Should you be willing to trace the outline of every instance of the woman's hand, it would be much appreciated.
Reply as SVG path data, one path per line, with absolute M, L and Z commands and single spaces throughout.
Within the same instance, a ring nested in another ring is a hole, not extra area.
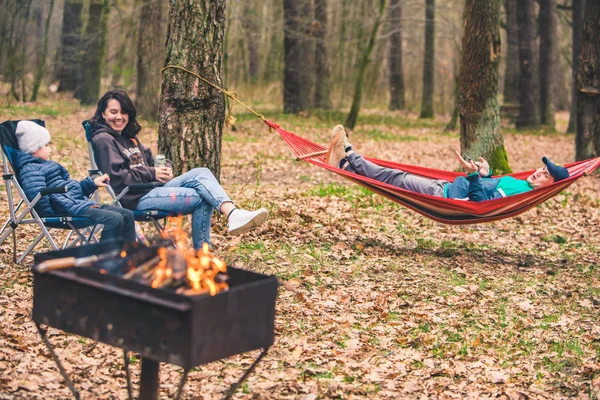
M 173 178 L 173 172 L 171 168 L 165 167 L 155 167 L 155 171 L 156 179 L 157 180 L 163 183 L 165 183 L 169 181 Z
M 479 168 L 472 159 L 468 161 L 463 158 L 458 151 L 455 151 L 455 153 L 459 162 L 463 167 L 467 173 L 474 173 L 479 171 Z
M 489 175 L 490 171 L 490 168 L 488 163 L 483 157 L 479 157 L 479 162 L 474 163 L 478 166 L 479 170 L 479 174 L 484 177 Z
M 93 180 L 94 184 L 98 187 L 104 187 L 108 186 L 110 179 L 108 174 L 104 174 L 102 175 L 97 177 Z

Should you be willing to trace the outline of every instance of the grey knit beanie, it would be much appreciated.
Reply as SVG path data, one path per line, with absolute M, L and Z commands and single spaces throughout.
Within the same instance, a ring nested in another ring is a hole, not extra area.
M 19 149 L 24 152 L 30 154 L 35 152 L 50 142 L 50 133 L 46 128 L 32 121 L 28 121 L 21 121 L 17 124 L 16 133 Z

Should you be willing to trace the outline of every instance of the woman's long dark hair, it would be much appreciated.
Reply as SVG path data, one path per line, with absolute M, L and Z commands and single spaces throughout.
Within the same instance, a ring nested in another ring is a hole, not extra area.
M 99 99 L 95 113 L 90 122 L 91 126 L 93 127 L 98 124 L 103 124 L 108 125 L 102 115 L 102 113 L 106 111 L 108 103 L 111 99 L 117 100 L 120 104 L 122 112 L 129 116 L 129 120 L 127 125 L 121 133 L 131 138 L 137 135 L 142 128 L 136 119 L 137 111 L 132 101 L 125 91 L 121 90 L 113 90 L 107 92 Z

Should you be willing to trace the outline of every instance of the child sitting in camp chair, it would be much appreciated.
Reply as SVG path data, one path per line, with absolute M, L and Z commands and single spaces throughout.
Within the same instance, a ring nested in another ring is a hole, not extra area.
M 377 165 L 365 159 L 354 151 L 347 137 L 345 130 L 342 125 L 337 125 L 332 132 L 331 154 L 328 159 L 329 165 L 395 186 L 399 188 L 433 196 L 463 200 L 482 201 L 515 195 L 548 185 L 569 177 L 569 171 L 564 167 L 554 163 L 546 157 L 541 158 L 545 166 L 538 169 L 525 180 L 507 176 L 493 178 L 489 165 L 482 156 L 477 163 L 470 158 L 466 160 L 456 151 L 456 155 L 458 160 L 468 174 L 466 177 L 460 176 L 451 182 L 444 180 L 427 178 L 395 169 L 388 168 Z
M 65 193 L 53 194 L 47 197 L 42 197 L 35 207 L 36 212 L 42 217 L 47 216 L 65 215 L 86 217 L 92 221 L 103 226 L 101 241 L 119 239 L 127 241 L 135 241 L 134 217 L 132 212 L 126 209 L 107 205 L 99 205 L 89 199 L 89 195 L 100 187 L 108 186 L 109 176 L 105 174 L 94 179 L 89 177 L 79 182 L 71 179 L 67 170 L 56 162 L 50 160 L 51 149 L 48 144 L 50 140 L 50 134 L 48 130 L 32 121 L 21 121 L 17 124 L 16 133 L 19 148 L 14 161 L 16 166 L 20 171 L 20 183 L 27 197 L 31 201 L 42 189 L 52 187 L 65 186 L 69 189 Z

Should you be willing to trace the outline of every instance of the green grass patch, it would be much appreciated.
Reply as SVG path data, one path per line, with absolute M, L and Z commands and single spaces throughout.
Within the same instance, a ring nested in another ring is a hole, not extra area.
M 545 242 L 553 242 L 559 244 L 566 244 L 568 239 L 563 236 L 557 234 L 555 235 L 549 235 L 541 237 L 541 240 Z

